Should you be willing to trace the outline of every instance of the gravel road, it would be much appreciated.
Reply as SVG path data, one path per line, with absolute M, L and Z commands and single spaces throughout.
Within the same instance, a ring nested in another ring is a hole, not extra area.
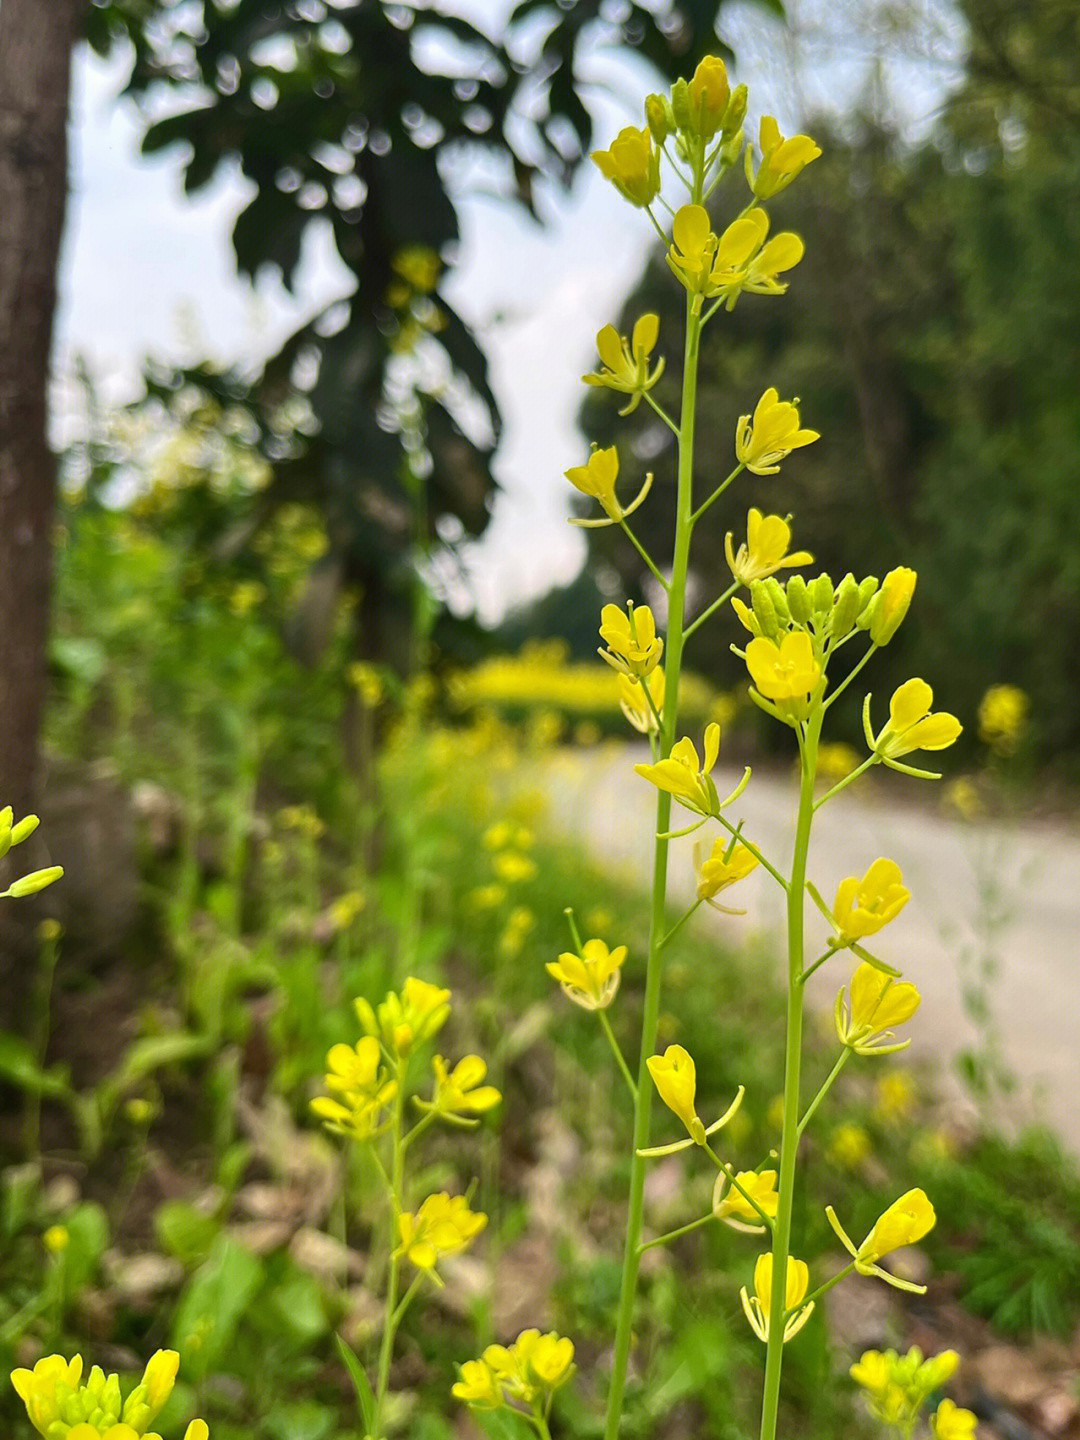
M 913 1042 L 909 1056 L 938 1064 L 943 1095 L 967 1104 L 955 1073 L 955 1058 L 978 1043 L 978 1031 L 964 1004 L 964 986 L 976 985 L 989 964 L 989 1030 L 1018 1086 L 1015 1094 L 995 1104 L 995 1119 L 1010 1127 L 1035 1121 L 1049 1125 L 1076 1155 L 1080 1150 L 1080 828 L 1046 824 L 963 823 L 924 806 L 910 806 L 857 784 L 822 808 L 815 819 L 809 876 L 829 902 L 844 875 L 861 874 L 878 855 L 887 855 L 898 863 L 913 897 L 901 915 L 870 943 L 874 951 L 919 985 L 924 1004 L 909 1029 Z M 615 746 L 597 752 L 562 752 L 552 766 L 553 818 L 558 828 L 580 840 L 596 861 L 643 880 L 650 874 L 655 790 L 632 771 L 634 762 L 649 759 L 645 747 Z M 745 834 L 770 857 L 790 857 L 797 789 L 794 777 L 756 774 L 730 814 L 745 821 Z M 783 920 L 776 883 L 760 870 L 739 885 L 737 903 L 748 910 L 744 919 L 708 912 L 703 924 L 716 924 L 729 944 L 753 933 L 780 936 Z M 694 895 L 693 838 L 673 842 L 671 889 L 681 899 Z M 842 960 L 829 964 L 810 993 L 827 1010 L 851 968 Z M 808 946 L 826 935 L 825 923 L 808 903 Z M 718 769 L 714 774 L 721 797 L 735 786 L 739 774 Z M 672 825 L 691 822 L 695 817 L 675 806 Z M 723 833 L 713 824 L 698 834 Z

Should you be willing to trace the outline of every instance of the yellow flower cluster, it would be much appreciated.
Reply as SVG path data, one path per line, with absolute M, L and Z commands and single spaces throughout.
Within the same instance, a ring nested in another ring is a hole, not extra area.
M 926 1401 L 953 1377 L 960 1362 L 956 1351 L 948 1350 L 925 1360 L 919 1347 L 913 1347 L 903 1357 L 893 1350 L 883 1352 L 868 1350 L 850 1369 L 851 1376 L 864 1392 L 871 1415 L 882 1423 L 910 1434 Z M 931 1432 L 936 1440 L 968 1440 L 975 1435 L 976 1418 L 970 1411 L 957 1407 L 953 1401 L 944 1398 L 931 1418 Z
M 140 1382 L 123 1401 L 118 1374 L 107 1375 L 95 1365 L 85 1381 L 81 1381 L 83 1362 L 80 1354 L 69 1361 L 57 1354 L 39 1360 L 32 1370 L 21 1368 L 12 1371 L 12 1384 L 25 1405 L 33 1427 L 47 1440 L 156 1440 L 162 1439 L 149 1429 L 173 1391 L 180 1358 L 177 1351 L 160 1350 L 151 1357 Z M 188 1425 L 184 1440 L 207 1440 L 208 1426 L 199 1418 Z
M 491 1410 L 524 1406 L 545 1415 L 552 1395 L 570 1379 L 574 1372 L 574 1345 L 569 1339 L 553 1333 L 542 1334 L 537 1328 L 521 1332 L 513 1346 L 491 1345 L 485 1349 L 480 1359 L 468 1361 L 460 1366 L 460 1379 L 452 1388 L 453 1396 L 476 1410 Z

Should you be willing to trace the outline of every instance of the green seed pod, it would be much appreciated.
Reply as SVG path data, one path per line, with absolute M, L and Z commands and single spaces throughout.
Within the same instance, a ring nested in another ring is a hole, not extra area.
M 780 623 L 785 627 L 790 621 L 791 617 L 784 587 L 773 575 L 761 581 L 767 590 Z
M 791 617 L 798 625 L 806 625 L 811 617 L 812 610 L 807 583 L 802 575 L 796 575 L 789 578 L 786 585 L 786 597 Z
M 837 588 L 836 601 L 831 618 L 830 633 L 835 640 L 841 638 L 849 633 L 856 621 L 860 607 L 859 586 L 852 573 L 847 573 Z
M 835 596 L 834 588 L 831 579 L 826 572 L 812 579 L 808 586 L 808 590 L 812 610 L 819 615 L 825 615 L 831 612 L 834 604 Z
M 780 623 L 770 595 L 763 582 L 759 580 L 751 583 L 750 590 L 753 612 L 758 621 L 764 636 L 771 639 L 777 638 L 780 630 Z

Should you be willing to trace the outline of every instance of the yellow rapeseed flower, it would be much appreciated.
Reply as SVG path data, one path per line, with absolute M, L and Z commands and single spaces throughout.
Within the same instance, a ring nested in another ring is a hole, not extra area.
M 976 1433 L 977 1417 L 968 1409 L 956 1406 L 954 1402 L 947 1398 L 942 1400 L 937 1410 L 931 1419 L 931 1430 L 934 1440 L 972 1440 Z
M 729 914 L 745 912 L 730 909 L 715 902 L 715 896 L 751 873 L 759 864 L 758 858 L 743 844 L 737 841 L 733 843 L 722 835 L 714 841 L 710 853 L 706 856 L 703 844 L 695 845 L 694 858 L 698 877 L 697 896 L 717 909 Z
M 787 521 L 776 515 L 764 516 L 757 508 L 750 508 L 747 519 L 747 540 L 735 553 L 732 533 L 728 532 L 725 539 L 725 553 L 729 567 L 735 579 L 748 587 L 754 580 L 769 577 L 780 569 L 812 564 L 813 556 L 806 551 L 788 552 L 791 536 L 791 528 Z
M 476 1410 L 492 1410 L 501 1408 L 506 1402 L 496 1373 L 481 1359 L 466 1361 L 459 1366 L 459 1380 L 451 1388 L 451 1395 Z
M 624 513 L 615 495 L 615 489 L 619 468 L 617 447 L 611 446 L 604 449 L 594 447 L 586 464 L 571 467 L 564 472 L 566 478 L 582 493 L 596 499 L 609 517 L 617 522 Z
M 740 1298 L 749 1324 L 760 1340 L 768 1343 L 771 1321 L 771 1299 L 773 1272 L 773 1257 L 770 1252 L 759 1256 L 754 1269 L 754 1296 L 750 1297 L 745 1286 L 740 1289 Z M 814 1309 L 814 1301 L 797 1309 L 807 1292 L 809 1277 L 808 1265 L 804 1262 L 789 1256 L 787 1260 L 783 1341 L 787 1342 L 805 1325 Z
M 648 679 L 640 681 L 630 675 L 619 674 L 617 678 L 619 703 L 623 714 L 636 731 L 644 735 L 657 734 L 659 729 L 658 716 L 662 717 L 666 686 L 664 670 L 657 668 Z M 646 686 L 652 701 L 651 706 L 645 692 Z
M 331 1131 L 359 1140 L 368 1140 L 378 1133 L 386 1118 L 385 1112 L 397 1095 L 397 1081 L 389 1078 L 383 1068 L 380 1045 L 376 1036 L 366 1035 L 353 1047 L 343 1043 L 332 1046 L 327 1056 L 327 1071 L 324 1082 L 331 1095 L 316 1097 L 310 1103 L 312 1111 L 323 1120 Z
M 955 1372 L 959 1359 L 955 1351 L 948 1350 L 925 1360 L 919 1347 L 913 1347 L 902 1357 L 893 1349 L 883 1352 L 868 1350 L 850 1368 L 850 1375 L 863 1390 L 871 1414 L 884 1424 L 907 1432 L 912 1427 L 926 1399 L 948 1381 Z M 966 1438 L 971 1431 L 959 1433 Z
M 960 735 L 962 727 L 956 717 L 946 712 L 930 713 L 933 696 L 932 688 L 922 679 L 914 678 L 901 685 L 894 693 L 890 702 L 890 717 L 887 725 L 876 738 L 870 734 L 868 722 L 865 727 L 872 749 L 887 762 L 917 750 L 940 750 L 950 747 Z
M 893 1044 L 887 1043 L 892 1037 L 891 1027 L 905 1023 L 914 1016 L 922 1000 L 916 985 L 906 982 L 898 982 L 869 963 L 864 961 L 855 971 L 850 984 L 850 1002 L 845 1005 L 845 992 L 842 988 L 838 995 L 835 1008 L 835 1024 L 841 1044 L 864 1056 L 884 1055 L 894 1053 L 907 1047 L 911 1040 Z
M 917 1293 L 925 1293 L 926 1287 L 903 1280 L 880 1268 L 878 1261 L 899 1248 L 917 1243 L 932 1229 L 937 1220 L 934 1209 L 922 1188 L 914 1188 L 898 1199 L 882 1214 L 860 1246 L 856 1247 L 841 1225 L 831 1206 L 826 1206 L 826 1214 L 832 1228 L 854 1261 L 854 1268 L 859 1274 L 881 1278 L 893 1287 Z
M 546 969 L 561 986 L 568 999 L 587 1010 L 606 1009 L 613 1001 L 619 987 L 621 970 L 627 956 L 627 946 L 619 946 L 611 951 L 603 940 L 594 938 L 585 942 L 580 956 L 571 952 L 561 953 L 557 962 L 547 962 Z
M 781 401 L 777 390 L 770 386 L 759 399 L 752 418 L 748 415 L 740 416 L 736 429 L 735 446 L 737 459 L 753 473 L 763 475 L 778 473 L 781 461 L 794 449 L 806 446 L 820 438 L 818 432 L 801 428 L 797 401 Z M 800 564 L 808 562 L 791 560 L 790 564 Z M 789 531 L 784 544 L 791 539 Z M 760 574 L 772 574 L 771 569 Z
M 662 791 L 672 794 L 684 807 L 704 816 L 714 816 L 720 812 L 720 800 L 710 773 L 716 762 L 720 745 L 720 728 L 715 722 L 706 727 L 704 734 L 704 761 L 699 760 L 695 745 L 689 737 L 684 737 L 673 746 L 670 756 L 653 764 L 637 764 L 634 771 Z
M 650 312 L 640 317 L 635 324 L 630 341 L 620 335 L 613 325 L 605 325 L 596 335 L 596 346 L 602 362 L 599 372 L 586 374 L 582 378 L 586 384 L 608 388 L 631 396 L 629 402 L 618 414 L 626 416 L 637 408 L 643 395 L 655 385 L 663 373 L 665 362 L 662 356 L 650 374 L 649 358 L 658 340 L 659 316 Z
M 872 1147 L 871 1140 L 865 1129 L 861 1126 L 851 1122 L 843 1122 L 833 1130 L 828 1143 L 826 1154 L 830 1162 L 847 1170 L 856 1170 L 868 1156 Z
M 845 945 L 875 934 L 896 917 L 910 899 L 910 891 L 903 885 L 901 868 L 892 860 L 881 857 L 872 863 L 862 878 L 851 876 L 841 881 L 837 889 L 833 912 L 840 943 Z
M 821 149 L 810 137 L 800 134 L 786 139 L 781 135 L 775 117 L 763 116 L 759 132 L 760 164 L 755 176 L 749 149 L 746 160 L 748 180 L 756 197 L 760 199 L 771 198 L 787 187 L 802 171 L 806 166 L 821 155 Z
M 982 697 L 978 708 L 979 738 L 999 755 L 1006 756 L 1013 754 L 1019 741 L 1027 727 L 1030 702 L 1028 695 L 1019 687 L 1008 684 L 999 684 L 989 688 Z
M 609 149 L 592 152 L 591 158 L 603 175 L 612 182 L 623 196 L 639 209 L 649 206 L 660 191 L 660 157 L 648 128 L 639 129 L 631 126 L 621 129 Z
M 802 719 L 808 714 L 810 697 L 818 687 L 822 677 L 822 666 L 814 653 L 812 641 L 805 631 L 798 630 L 785 634 L 779 644 L 763 636 L 752 639 L 746 647 L 745 659 L 757 692 L 767 699 L 776 702 L 785 714 L 794 719 Z
M 432 1037 L 442 1026 L 450 1013 L 450 990 L 408 976 L 400 994 L 389 992 L 376 1011 L 365 998 L 356 998 L 354 1006 L 362 1028 L 367 1035 L 381 1040 L 391 1054 L 405 1055 L 417 1044 Z
M 31 1370 L 18 1368 L 11 1375 L 14 1388 L 25 1404 L 33 1427 L 49 1440 L 161 1440 L 148 1429 L 173 1392 L 180 1356 L 173 1350 L 160 1350 L 149 1359 L 141 1381 L 126 1399 L 122 1400 L 118 1374 L 107 1375 L 96 1365 L 81 1384 L 83 1357 L 76 1355 L 70 1362 L 58 1355 L 42 1358 Z M 184 1440 L 207 1440 L 208 1430 L 202 1419 L 190 1422 Z
M 624 610 L 612 603 L 602 607 L 600 633 L 608 648 L 599 652 L 602 658 L 618 672 L 640 679 L 650 675 L 659 663 L 663 650 L 663 641 L 656 633 L 655 621 L 650 607 L 643 605 Z
M 714 1215 L 732 1228 L 750 1233 L 763 1233 L 766 1228 L 758 1211 L 775 1220 L 778 1207 L 777 1170 L 741 1171 L 736 1174 L 737 1187 L 723 1171 L 718 1175 L 714 1186 L 712 1207 Z M 759 1209 L 754 1208 L 747 1197 L 751 1197 Z
M 538 1329 L 523 1331 L 512 1346 L 492 1345 L 485 1349 L 480 1360 L 467 1362 L 460 1367 L 460 1381 L 452 1387 L 452 1395 L 478 1411 L 523 1404 L 534 1408 L 538 1406 L 546 1413 L 552 1394 L 569 1380 L 575 1371 L 573 1342 L 552 1332 L 543 1335 Z
M 672 228 L 673 244 L 667 255 L 669 266 L 692 295 L 726 296 L 729 311 L 733 307 L 740 293 L 781 294 L 788 288 L 777 279 L 778 275 L 798 264 L 804 253 L 803 242 L 791 232 L 783 232 L 766 243 L 769 227 L 768 217 L 762 209 L 752 210 L 729 225 L 720 237 L 713 234 L 707 211 L 700 205 L 686 205 L 675 214 Z
M 400 1244 L 397 1252 L 419 1269 L 429 1274 L 436 1283 L 442 1285 L 435 1268 L 440 1259 L 460 1252 L 467 1248 L 487 1224 L 487 1215 L 470 1210 L 467 1198 L 462 1196 L 450 1197 L 446 1191 L 426 1197 L 415 1214 L 404 1211 L 398 1218 Z
M 499 879 L 508 884 L 512 884 L 530 880 L 536 877 L 538 870 L 536 863 L 529 857 L 514 850 L 506 850 L 493 857 L 492 865 Z
M 423 1110 L 436 1112 L 444 1118 L 469 1124 L 474 1123 L 469 1117 L 481 1115 L 498 1105 L 502 1098 L 500 1091 L 494 1086 L 482 1084 L 487 1074 L 487 1063 L 478 1055 L 467 1055 L 449 1071 L 443 1057 L 436 1055 L 431 1062 L 435 1077 L 434 1097 L 430 1103 L 416 1098 L 414 1102 Z

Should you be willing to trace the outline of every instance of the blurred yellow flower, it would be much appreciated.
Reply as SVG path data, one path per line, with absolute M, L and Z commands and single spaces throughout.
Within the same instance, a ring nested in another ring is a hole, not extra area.
M 914 1111 L 917 1089 L 911 1074 L 904 1069 L 896 1069 L 882 1076 L 876 1084 L 874 1114 L 879 1121 L 886 1124 L 898 1124 L 908 1119 Z
M 847 944 L 877 933 L 897 916 L 910 899 L 910 892 L 902 883 L 902 873 L 895 861 L 882 857 L 874 861 L 861 879 L 853 876 L 842 880 L 837 889 L 833 912 L 841 944 Z
M 461 1380 L 452 1387 L 452 1394 L 474 1409 L 487 1410 L 518 1402 L 532 1407 L 538 1404 L 546 1411 L 552 1394 L 569 1380 L 574 1372 L 574 1347 L 571 1341 L 552 1332 L 545 1335 L 532 1328 L 521 1333 L 513 1346 L 491 1345 L 485 1349 L 480 1360 L 467 1362 L 460 1367 Z
M 865 1129 L 861 1126 L 851 1122 L 844 1122 L 835 1128 L 830 1137 L 826 1153 L 831 1163 L 848 1170 L 856 1170 L 868 1156 L 871 1150 L 871 1140 Z
M 821 155 L 821 149 L 809 136 L 799 134 L 786 139 L 781 135 L 775 118 L 767 115 L 762 118 L 759 132 L 760 166 L 754 175 L 749 148 L 747 152 L 747 176 L 756 197 L 760 199 L 771 198 L 787 187 L 802 171 L 806 166 Z
M 983 811 L 983 807 L 977 786 L 967 777 L 959 777 L 946 785 L 944 793 L 944 802 L 964 820 L 970 822 L 979 818 Z
M 853 747 L 842 741 L 836 742 L 824 742 L 819 746 L 817 772 L 818 777 L 831 781 L 843 779 L 860 764 L 859 757 Z
M 591 158 L 603 175 L 612 182 L 623 196 L 639 209 L 649 206 L 660 191 L 660 157 L 648 128 L 639 129 L 631 126 L 620 130 L 609 149 L 592 152 Z
M 773 1273 L 773 1257 L 770 1252 L 759 1256 L 754 1269 L 754 1296 L 750 1297 L 745 1286 L 740 1289 L 740 1299 L 749 1324 L 760 1340 L 767 1343 L 773 1318 L 771 1314 L 771 1297 Z M 813 1301 L 797 1309 L 807 1292 L 809 1280 L 808 1266 L 805 1262 L 789 1256 L 787 1262 L 785 1298 L 785 1318 L 781 1316 L 783 1323 L 783 1340 L 785 1344 L 804 1327 L 815 1307 Z
M 53 1254 L 59 1254 L 68 1248 L 70 1241 L 70 1233 L 64 1225 L 52 1225 L 42 1234 L 42 1242 L 46 1250 Z
M 751 873 L 759 865 L 759 860 L 744 844 L 721 836 L 714 840 L 711 850 L 707 856 L 703 845 L 699 842 L 694 851 L 695 864 L 698 876 L 697 897 L 725 913 L 741 914 L 746 912 L 730 909 L 715 902 L 715 896 Z
M 366 907 L 366 898 L 360 891 L 349 891 L 335 899 L 329 906 L 328 916 L 335 931 L 340 932 L 350 928 Z
M 381 702 L 385 694 L 385 687 L 382 676 L 374 666 L 366 662 L 358 661 L 352 663 L 346 668 L 345 677 L 348 684 L 355 689 L 366 708 L 373 708 Z
M 607 645 L 607 650 L 600 650 L 601 657 L 617 671 L 639 679 L 645 678 L 655 670 L 663 651 L 663 640 L 657 636 L 654 618 L 650 607 L 644 605 L 635 607 L 630 605 L 625 611 L 612 603 L 602 607 L 600 635 Z
M 999 684 L 989 688 L 982 697 L 978 708 L 979 738 L 999 755 L 1006 756 L 1013 754 L 1028 724 L 1030 698 L 1021 688 L 1008 684 Z
M 419 1269 L 429 1274 L 437 1284 L 443 1284 L 434 1270 L 440 1259 L 460 1252 L 467 1248 L 487 1224 L 487 1215 L 471 1211 L 467 1198 L 462 1196 L 450 1197 L 446 1191 L 426 1197 L 415 1213 L 403 1212 L 398 1218 L 400 1244 L 397 1252 Z
M 603 940 L 594 938 L 585 942 L 580 956 L 570 952 L 561 953 L 557 961 L 546 963 L 546 970 L 561 986 L 568 999 L 587 1010 L 605 1009 L 613 1002 L 619 986 L 621 970 L 627 956 L 627 946 L 620 946 L 611 951 Z
M 748 415 L 740 416 L 736 430 L 735 447 L 737 459 L 753 473 L 760 475 L 776 474 L 782 461 L 796 448 L 801 448 L 814 442 L 820 437 L 818 432 L 801 428 L 797 401 L 781 401 L 775 388 L 769 387 L 759 399 L 752 418 Z M 789 565 L 810 563 L 811 556 L 804 560 L 789 560 Z M 786 529 L 783 550 L 790 539 L 790 529 Z M 750 535 L 750 547 L 754 550 L 754 536 Z M 771 574 L 774 570 L 765 570 L 761 574 Z
M 977 1418 L 972 1411 L 956 1406 L 954 1402 L 947 1398 L 942 1400 L 931 1420 L 931 1430 L 934 1440 L 969 1440 L 976 1435 Z
M 432 1037 L 442 1026 L 450 1013 L 450 991 L 413 977 L 407 977 L 400 994 L 389 992 L 376 1011 L 364 997 L 358 997 L 353 1003 L 365 1036 L 379 1038 L 392 1054 L 405 1055 L 417 1044 Z
M 865 961 L 855 971 L 850 984 L 850 1002 L 845 1005 L 845 992 L 842 988 L 838 995 L 835 1008 L 835 1025 L 840 1043 L 862 1056 L 887 1055 L 906 1048 L 911 1040 L 891 1044 L 893 1026 L 906 1023 L 917 1011 L 921 1002 L 920 993 L 914 984 L 897 981 Z
M 310 1101 L 311 1110 L 322 1119 L 333 1132 L 360 1140 L 368 1140 L 378 1133 L 386 1118 L 385 1112 L 395 1099 L 398 1089 L 396 1080 L 389 1078 L 383 1068 L 379 1040 L 373 1035 L 364 1035 L 354 1047 L 341 1043 L 333 1046 L 328 1053 L 324 1083 L 331 1096 L 316 1097 Z
M 498 878 L 505 883 L 510 884 L 531 880 L 538 874 L 538 868 L 535 862 L 529 857 L 512 850 L 507 850 L 494 856 L 492 863 Z
M 717 760 L 720 744 L 720 730 L 718 724 L 712 723 L 706 727 L 704 735 L 704 761 L 699 760 L 695 745 L 689 737 L 684 737 L 673 746 L 670 756 L 653 764 L 638 764 L 634 766 L 635 772 L 663 791 L 671 794 L 686 808 L 703 816 L 711 816 L 720 813 L 720 800 L 710 774 Z

